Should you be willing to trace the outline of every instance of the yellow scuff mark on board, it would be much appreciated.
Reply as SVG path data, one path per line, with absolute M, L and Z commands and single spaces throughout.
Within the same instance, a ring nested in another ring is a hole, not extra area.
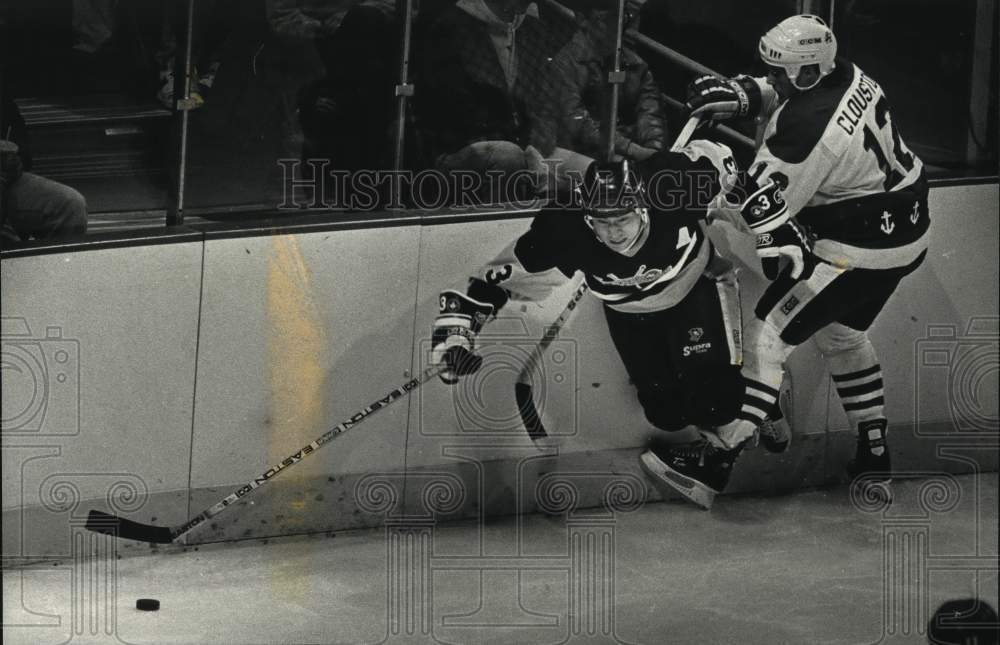
M 270 434 L 268 438 L 268 464 L 275 464 L 313 440 L 324 431 L 327 398 L 325 364 L 327 338 L 308 267 L 296 236 L 273 236 L 268 261 L 267 284 L 267 331 L 270 404 Z M 281 524 L 286 528 L 305 527 L 302 517 L 307 514 L 321 515 L 324 511 L 307 495 L 308 504 L 298 500 L 289 501 L 287 508 L 276 506 L 276 513 L 284 516 Z M 274 592 L 284 598 L 308 593 L 301 585 L 301 573 L 282 568 L 271 577 Z M 296 487 L 296 481 L 303 482 L 304 464 L 283 472 L 278 479 L 283 483 L 277 489 L 286 491 L 279 499 Z M 311 456 L 310 461 L 323 459 Z

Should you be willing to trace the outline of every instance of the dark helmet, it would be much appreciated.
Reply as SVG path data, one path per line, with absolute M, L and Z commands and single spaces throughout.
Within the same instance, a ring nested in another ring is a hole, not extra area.
M 588 167 L 582 182 L 573 187 L 577 206 L 592 217 L 610 217 L 630 212 L 638 208 L 649 207 L 644 186 L 633 165 L 627 160 L 616 162 L 595 162 Z

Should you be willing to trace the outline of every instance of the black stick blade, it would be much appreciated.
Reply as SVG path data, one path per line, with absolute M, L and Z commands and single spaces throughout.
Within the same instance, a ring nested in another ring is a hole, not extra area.
M 95 510 L 90 510 L 85 526 L 87 530 L 120 538 L 153 543 L 171 543 L 173 539 L 169 528 L 143 524 Z
M 547 437 L 547 433 L 541 421 L 536 407 L 533 400 L 532 392 L 532 388 L 529 384 L 518 382 L 515 385 L 515 397 L 520 415 L 525 428 L 530 438 L 534 441 Z

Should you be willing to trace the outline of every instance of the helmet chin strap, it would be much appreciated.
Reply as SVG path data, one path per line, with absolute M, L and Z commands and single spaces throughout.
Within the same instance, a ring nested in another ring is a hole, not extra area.
M 800 68 L 799 72 L 794 78 L 788 77 L 791 83 L 794 88 L 800 91 L 806 91 L 812 89 L 822 81 L 824 77 L 823 75 L 817 75 L 816 79 L 810 84 L 805 86 L 799 84 L 798 80 L 801 75 L 802 69 Z

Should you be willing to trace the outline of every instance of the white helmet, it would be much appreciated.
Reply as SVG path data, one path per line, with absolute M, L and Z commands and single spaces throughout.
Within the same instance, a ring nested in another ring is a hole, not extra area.
M 837 45 L 835 36 L 823 20 L 816 15 L 795 15 L 785 19 L 762 36 L 759 43 L 759 55 L 767 65 L 784 68 L 789 78 L 798 89 L 805 90 L 811 89 L 824 77 L 834 70 Z M 800 86 L 796 80 L 802 67 L 817 63 L 820 74 L 816 81 L 807 86 Z

